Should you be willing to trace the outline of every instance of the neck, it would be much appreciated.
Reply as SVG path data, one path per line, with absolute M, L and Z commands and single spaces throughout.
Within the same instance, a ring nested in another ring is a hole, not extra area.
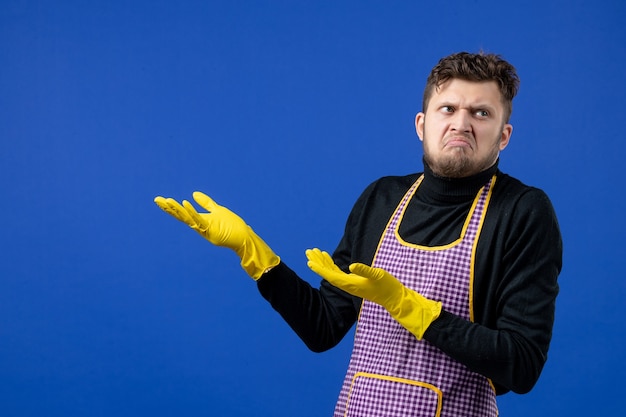
M 475 197 L 479 189 L 486 184 L 489 180 L 498 170 L 498 160 L 489 168 L 481 172 L 468 177 L 458 178 L 451 178 L 439 176 L 433 172 L 424 160 L 424 179 L 420 187 L 421 191 L 425 197 L 434 201 L 447 202 L 455 202 L 466 201 Z

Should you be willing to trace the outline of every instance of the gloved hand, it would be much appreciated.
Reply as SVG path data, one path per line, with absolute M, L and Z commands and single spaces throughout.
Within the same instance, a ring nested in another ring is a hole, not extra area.
M 382 306 L 389 312 L 391 316 L 416 337 L 421 339 L 428 326 L 439 316 L 442 308 L 441 302 L 430 300 L 405 286 L 392 275 L 380 268 L 374 268 L 361 263 L 352 263 L 349 268 L 352 273 L 346 274 L 334 263 L 330 255 L 317 249 L 306 250 L 309 268 L 337 287 L 353 295 L 366 299 Z
M 158 196 L 153 200 L 162 210 L 185 223 L 214 245 L 228 248 L 236 252 L 240 259 L 242 268 L 255 280 L 259 279 L 263 273 L 280 263 L 280 259 L 258 235 L 237 215 L 225 207 L 218 205 L 208 196 L 200 192 L 193 192 L 193 198 L 198 204 L 209 212 L 207 213 L 198 213 L 192 204 L 185 199 L 180 205 L 175 199 Z

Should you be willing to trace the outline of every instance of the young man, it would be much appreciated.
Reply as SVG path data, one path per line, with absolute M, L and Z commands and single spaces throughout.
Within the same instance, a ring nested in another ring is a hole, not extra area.
M 496 395 L 510 391 L 526 393 L 535 385 L 545 362 L 551 337 L 562 253 L 561 237 L 555 213 L 546 194 L 498 171 L 499 153 L 507 146 L 512 132 L 509 118 L 519 83 L 515 68 L 497 55 L 460 53 L 441 59 L 428 77 L 423 100 L 423 112 L 417 113 L 415 125 L 424 150 L 424 172 L 400 177 L 384 177 L 371 184 L 357 200 L 347 221 L 344 234 L 332 257 L 319 249 L 307 250 L 308 266 L 323 278 L 319 288 L 314 288 L 297 276 L 238 216 L 201 193 L 194 193 L 194 200 L 209 213 L 198 213 L 190 203 L 157 197 L 154 201 L 165 211 L 192 227 L 215 245 L 228 247 L 240 255 L 242 266 L 256 282 L 261 293 L 313 351 L 323 351 L 336 345 L 357 321 L 354 348 L 334 416 L 497 416 Z

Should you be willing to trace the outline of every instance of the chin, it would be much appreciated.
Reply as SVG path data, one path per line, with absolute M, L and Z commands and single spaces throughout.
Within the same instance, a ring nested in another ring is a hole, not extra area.
M 436 162 L 427 156 L 423 157 L 428 165 L 435 174 L 442 177 L 453 178 L 460 178 L 469 176 L 475 173 L 476 168 L 470 159 L 461 155 L 458 155 L 454 157 L 440 158 Z

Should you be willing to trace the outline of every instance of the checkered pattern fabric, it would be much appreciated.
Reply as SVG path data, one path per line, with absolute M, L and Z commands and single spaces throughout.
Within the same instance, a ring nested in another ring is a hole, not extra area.
M 335 410 L 334 417 L 403 417 L 422 416 L 426 417 L 497 416 L 495 394 L 486 378 L 470 371 L 424 340 L 418 340 L 391 317 L 383 307 L 365 300 L 359 318 L 351 360 Z M 469 291 L 474 243 L 478 236 L 487 198 L 493 179 L 482 188 L 462 236 L 453 244 L 438 248 L 427 248 L 408 244 L 398 239 L 397 231 L 406 207 L 421 182 L 421 177 L 406 194 L 394 213 L 381 241 L 373 266 L 385 269 L 404 284 L 430 299 L 442 301 L 444 310 L 469 320 Z

